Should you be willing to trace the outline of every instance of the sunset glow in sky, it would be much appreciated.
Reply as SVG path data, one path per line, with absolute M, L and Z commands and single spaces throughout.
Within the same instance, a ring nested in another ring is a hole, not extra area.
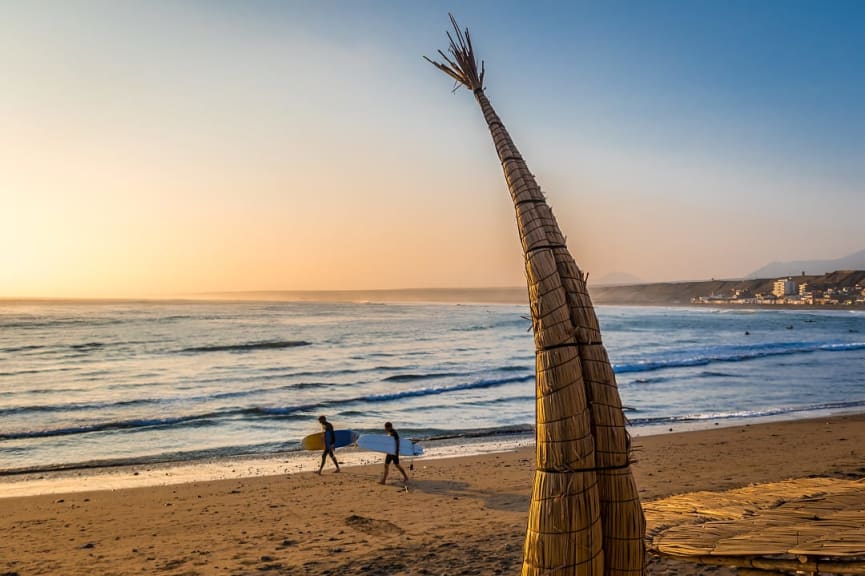
M 448 10 L 470 28 L 478 55 L 486 61 L 487 93 L 546 193 L 578 263 L 596 279 L 621 271 L 647 281 L 743 276 L 770 261 L 840 257 L 865 248 L 865 4 L 858 2 L 464 2 L 71 2 L 0 2 L 0 297 L 155 297 L 211 291 L 519 286 L 523 281 L 522 258 L 508 192 L 483 119 L 473 98 L 420 58 L 445 48 Z

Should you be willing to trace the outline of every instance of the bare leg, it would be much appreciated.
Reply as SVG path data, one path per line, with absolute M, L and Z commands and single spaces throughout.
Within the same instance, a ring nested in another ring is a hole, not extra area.
M 404 480 L 404 484 L 408 482 L 408 477 L 405 471 L 400 464 L 394 463 L 395 467 L 401 472 Z
M 336 468 L 335 472 L 339 474 L 340 470 L 339 464 L 332 450 L 330 454 Z
M 381 484 L 385 484 L 388 476 L 389 470 L 389 462 L 386 462 L 385 464 L 383 476 L 379 483 Z

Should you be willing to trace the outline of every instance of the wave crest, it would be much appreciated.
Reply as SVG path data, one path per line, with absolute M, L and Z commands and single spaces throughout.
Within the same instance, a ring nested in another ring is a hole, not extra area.
M 252 342 L 236 344 L 224 344 L 210 345 L 190 347 L 180 350 L 181 353 L 197 353 L 220 352 L 248 352 L 256 350 L 273 349 L 281 349 L 306 346 L 312 345 L 307 341 L 299 340 L 301 341 L 272 341 Z
M 651 360 L 640 360 L 635 362 L 612 365 L 616 374 L 654 371 L 670 368 L 675 368 L 701 366 L 719 362 L 740 362 L 773 356 L 803 354 L 811 353 L 819 351 L 834 352 L 852 351 L 865 349 L 865 342 L 779 342 L 748 346 L 723 346 L 712 349 L 704 350 L 675 352 L 665 358 Z

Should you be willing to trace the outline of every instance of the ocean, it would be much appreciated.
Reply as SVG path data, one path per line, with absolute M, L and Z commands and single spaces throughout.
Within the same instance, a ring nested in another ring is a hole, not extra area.
M 534 421 L 534 348 L 527 306 L 502 304 L 254 302 L 40 303 L 0 303 L 0 474 L 107 465 L 196 460 L 243 455 L 270 455 L 298 450 L 301 437 L 320 429 L 315 418 L 324 413 L 338 428 L 379 433 L 385 421 L 391 421 L 401 434 L 422 441 L 445 437 L 493 437 L 530 432 Z M 764 419 L 789 419 L 865 410 L 865 311 L 764 310 L 598 306 L 604 341 L 613 363 L 632 434 L 736 424 Z

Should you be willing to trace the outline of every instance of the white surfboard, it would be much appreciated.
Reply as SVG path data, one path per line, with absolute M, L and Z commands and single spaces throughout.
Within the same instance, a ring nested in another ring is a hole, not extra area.
M 365 450 L 380 452 L 391 454 L 395 454 L 395 442 L 393 437 L 385 434 L 364 434 L 359 437 L 357 441 L 357 446 Z M 418 444 L 412 442 L 405 438 L 401 438 L 399 452 L 400 456 L 420 456 L 423 452 L 423 448 Z

